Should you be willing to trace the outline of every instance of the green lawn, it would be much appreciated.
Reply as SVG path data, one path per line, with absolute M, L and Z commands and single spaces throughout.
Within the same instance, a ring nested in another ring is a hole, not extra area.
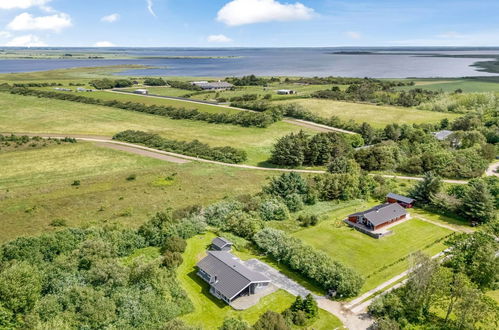
M 140 225 L 156 212 L 165 210 L 170 207 L 175 209 L 195 204 L 207 205 L 228 196 L 235 196 L 243 194 L 253 194 L 259 191 L 267 178 L 275 173 L 248 170 L 194 162 L 179 165 L 101 147 L 88 143 L 80 142 L 76 144 L 55 145 L 39 149 L 4 152 L 0 153 L 0 229 L 0 243 L 24 235 L 34 235 L 55 229 L 49 225 L 54 219 L 65 219 L 68 226 L 78 226 L 86 224 L 109 224 L 118 223 L 133 227 Z M 165 185 L 155 184 L 160 180 L 176 173 L 173 184 Z M 125 180 L 131 174 L 136 174 L 136 179 L 132 181 Z M 76 180 L 80 180 L 80 187 L 70 185 Z
M 121 131 L 129 129 L 153 132 L 167 138 L 189 141 L 197 139 L 212 146 L 232 146 L 245 150 L 248 154 L 248 164 L 256 165 L 269 159 L 271 147 L 279 137 L 303 129 L 303 127 L 282 122 L 275 123 L 268 128 L 244 127 L 234 125 L 214 124 L 199 121 L 185 120 L 175 120 L 160 116 L 152 115 L 106 107 L 96 106 L 73 102 L 0 93 L 0 132 L 43 133 L 74 134 L 89 134 L 111 136 Z
M 452 231 L 417 219 L 412 219 L 391 228 L 393 234 L 378 240 L 350 228 L 341 222 L 348 214 L 365 209 L 373 205 L 373 203 L 359 202 L 357 204 L 349 203 L 345 208 L 336 210 L 330 213 L 327 220 L 320 222 L 317 226 L 294 232 L 293 235 L 308 244 L 329 254 L 332 258 L 352 267 L 366 278 L 366 282 L 362 290 L 364 292 L 373 288 L 392 277 L 404 271 L 407 267 L 407 262 L 403 259 L 413 252 L 423 250 L 432 256 L 445 248 L 443 243 L 432 243 L 452 233 Z
M 368 104 L 351 103 L 331 100 L 315 99 L 299 99 L 291 101 L 280 101 L 275 103 L 296 103 L 303 106 L 307 110 L 326 118 L 333 116 L 337 116 L 344 120 L 353 120 L 358 123 L 367 122 L 377 128 L 384 128 L 387 124 L 396 123 L 401 124 L 424 123 L 439 122 L 442 118 L 454 119 L 459 116 L 455 114 L 419 110 L 412 108 L 408 108 L 388 106 L 380 106 Z
M 194 237 L 188 240 L 188 245 L 183 257 L 184 261 L 181 266 L 177 269 L 177 274 L 179 281 L 193 303 L 194 308 L 193 312 L 182 317 L 185 322 L 191 325 L 199 326 L 203 329 L 217 329 L 226 317 L 240 317 L 251 324 L 255 323 L 258 319 L 260 315 L 269 310 L 275 311 L 280 313 L 290 306 L 294 299 L 292 295 L 283 290 L 279 290 L 272 294 L 265 297 L 256 305 L 244 311 L 236 311 L 226 304 L 212 296 L 209 292 L 209 286 L 196 275 L 195 265 L 205 254 L 208 246 L 215 235 L 211 233 L 206 234 Z M 334 316 L 326 312 L 321 310 L 320 317 L 314 324 L 310 325 L 311 328 L 320 329 L 333 329 L 341 326 L 341 322 Z

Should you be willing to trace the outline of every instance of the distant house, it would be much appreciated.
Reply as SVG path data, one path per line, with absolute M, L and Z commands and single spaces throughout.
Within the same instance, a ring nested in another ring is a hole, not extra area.
M 58 87 L 53 89 L 59 91 L 72 92 L 72 89 L 66 88 L 60 88 Z
M 77 92 L 93 92 L 93 90 L 91 89 L 81 88 L 83 87 L 78 87 L 77 90 Z
M 287 89 L 280 89 L 282 90 L 277 90 L 277 94 L 282 95 L 292 95 L 297 93 L 296 91 Z
M 405 208 L 401 206 L 397 203 L 385 203 L 387 204 L 378 205 L 368 210 L 352 214 L 348 216 L 348 221 L 357 224 L 365 226 L 367 229 L 375 231 L 385 226 L 395 222 L 407 218 L 407 212 Z
M 447 130 L 441 130 L 443 131 L 435 132 L 433 134 L 437 140 L 442 141 L 446 140 L 452 133 L 453 135 L 453 131 Z
M 224 301 L 229 304 L 241 296 L 249 296 L 266 287 L 270 284 L 270 279 L 263 275 L 248 268 L 236 257 L 229 252 L 225 251 L 208 251 L 208 255 L 197 263 L 198 270 L 197 275 L 210 285 L 210 293 L 219 299 Z
M 389 203 L 397 203 L 400 205 L 405 208 L 412 208 L 414 205 L 415 200 L 411 198 L 400 195 L 393 193 L 389 193 L 386 197 L 386 201 Z
M 232 247 L 233 243 L 226 239 L 222 237 L 216 237 L 216 238 L 212 240 L 211 246 L 212 250 L 223 251 L 230 251 Z
M 149 91 L 145 89 L 138 89 L 134 91 L 135 94 L 148 95 L 149 93 Z
M 190 83 L 203 89 L 204 90 L 224 90 L 231 89 L 234 85 L 231 84 L 223 81 L 214 82 L 200 81 L 195 81 Z

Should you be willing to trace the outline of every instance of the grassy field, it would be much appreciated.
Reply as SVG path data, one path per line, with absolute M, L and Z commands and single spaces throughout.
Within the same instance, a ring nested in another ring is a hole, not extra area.
M 132 102 L 141 103 L 147 105 L 151 105 L 170 106 L 178 108 L 192 109 L 196 109 L 203 112 L 216 113 L 238 113 L 241 111 L 234 109 L 213 105 L 189 102 L 178 100 L 165 99 L 152 97 L 146 97 L 137 95 L 102 91 L 100 92 L 96 92 L 81 94 L 82 95 L 88 97 L 96 98 L 104 100 L 115 100 L 123 102 Z
M 344 208 L 339 208 L 329 213 L 327 220 L 320 222 L 317 226 L 294 232 L 293 235 L 308 244 L 329 254 L 333 258 L 350 266 L 367 278 L 362 291 L 368 291 L 390 278 L 404 271 L 407 267 L 407 261 L 401 260 L 411 253 L 423 249 L 428 255 L 433 255 L 443 250 L 445 246 L 441 243 L 432 244 L 432 243 L 452 233 L 452 231 L 417 219 L 412 219 L 390 228 L 395 234 L 377 240 L 348 227 L 341 222 L 348 214 L 366 209 L 375 203 L 357 201 L 359 202 L 348 202 Z
M 55 145 L 40 149 L 6 152 L 0 154 L 0 225 L 0 243 L 24 235 L 33 235 L 54 229 L 49 224 L 56 219 L 64 219 L 68 226 L 78 226 L 86 224 L 105 224 L 119 223 L 134 227 L 138 226 L 155 213 L 170 208 L 179 208 L 195 204 L 207 205 L 228 196 L 236 196 L 242 194 L 253 194 L 260 190 L 267 177 L 276 173 L 246 170 L 199 163 L 175 164 L 100 147 L 81 142 L 76 144 Z M 175 180 L 170 184 L 159 184 L 161 179 L 175 174 Z M 136 174 L 136 179 L 128 182 L 127 177 L 132 174 Z M 80 186 L 71 186 L 75 180 L 80 180 Z
M 215 235 L 211 233 L 206 234 L 194 237 L 188 240 L 188 245 L 183 257 L 184 261 L 181 266 L 177 269 L 177 276 L 182 286 L 187 293 L 194 306 L 194 312 L 183 316 L 182 319 L 189 324 L 202 327 L 204 329 L 217 329 L 226 317 L 239 317 L 251 324 L 255 323 L 261 314 L 268 310 L 271 310 L 280 313 L 290 306 L 294 299 L 292 295 L 283 290 L 279 290 L 265 297 L 256 305 L 244 311 L 236 311 L 226 304 L 212 296 L 209 292 L 209 286 L 196 275 L 195 265 L 205 254 L 208 246 Z M 327 325 L 327 329 L 331 329 L 341 326 L 341 322 L 334 316 L 322 310 L 321 309 L 319 318 L 314 324 L 310 325 L 311 328 L 320 329 L 326 329 L 322 326 Z
M 328 118 L 334 115 L 344 120 L 353 120 L 358 123 L 367 122 L 373 126 L 379 128 L 384 128 L 387 124 L 396 123 L 401 124 L 424 123 L 437 122 L 444 118 L 453 119 L 459 116 L 455 114 L 434 112 L 432 111 L 424 111 L 411 108 L 407 108 L 388 106 L 379 106 L 367 104 L 363 104 L 344 102 L 331 100 L 311 99 L 299 99 L 291 101 L 280 101 L 275 103 L 296 103 L 303 106 L 305 109 L 323 117 Z
M 412 86 L 399 87 L 398 90 L 407 90 L 412 89 L 416 87 L 422 88 L 428 90 L 448 92 L 453 92 L 458 89 L 461 89 L 464 93 L 479 92 L 499 92 L 499 81 L 494 81 L 491 79 L 487 79 L 474 78 L 470 79 L 450 79 L 446 80 L 434 79 L 430 79 L 414 80 L 416 85 Z
M 129 129 L 153 132 L 167 138 L 189 141 L 197 139 L 212 146 L 232 146 L 245 150 L 248 154 L 248 164 L 256 165 L 267 160 L 272 146 L 279 137 L 293 132 L 297 132 L 304 128 L 283 122 L 274 123 L 270 128 L 242 127 L 234 125 L 212 124 L 198 121 L 184 120 L 175 120 L 164 117 L 106 107 L 57 100 L 6 94 L 2 93 L 0 99 L 0 132 L 79 134 L 89 134 L 111 136 L 121 131 Z

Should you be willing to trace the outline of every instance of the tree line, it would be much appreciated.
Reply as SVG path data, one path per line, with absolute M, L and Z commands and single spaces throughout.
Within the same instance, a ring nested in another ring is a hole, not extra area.
M 94 80 L 90 82 L 90 85 L 97 89 L 101 90 L 106 89 L 120 88 L 124 88 L 133 86 L 133 82 L 127 79 L 119 79 L 113 80 L 106 78 L 99 80 Z
M 204 112 L 194 109 L 177 108 L 170 106 L 151 105 L 149 106 L 141 103 L 129 102 L 123 102 L 115 100 L 108 101 L 85 96 L 66 93 L 61 93 L 49 91 L 34 90 L 25 88 L 10 88 L 9 93 L 14 94 L 28 96 L 32 96 L 56 99 L 81 103 L 98 105 L 151 114 L 162 116 L 177 120 L 185 119 L 201 121 L 218 124 L 231 124 L 246 127 L 251 127 L 251 126 L 264 128 L 282 119 L 280 113 L 273 111 L 269 111 L 262 113 L 246 112 L 242 111 L 234 114 L 224 113 L 212 113 Z
M 227 163 L 240 163 L 246 160 L 247 156 L 246 152 L 229 146 L 221 147 L 211 147 L 208 145 L 197 140 L 190 141 L 190 142 L 167 139 L 155 134 L 138 131 L 129 130 L 118 133 L 113 138 L 113 139 L 126 142 L 142 144 L 146 146 L 161 150 L 173 152 L 195 157 Z

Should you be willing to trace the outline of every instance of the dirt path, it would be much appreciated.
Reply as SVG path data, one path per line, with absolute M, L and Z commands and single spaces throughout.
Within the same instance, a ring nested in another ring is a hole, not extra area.
M 180 164 L 187 163 L 191 161 L 185 159 L 179 158 L 172 156 L 149 151 L 128 146 L 116 144 L 108 142 L 96 142 L 95 144 L 98 146 L 105 147 L 116 150 L 124 151 L 130 153 L 136 154 L 142 156 L 153 158 L 169 162 Z
M 323 170 L 289 169 L 281 168 L 269 168 L 250 165 L 238 164 L 233 164 L 210 160 L 194 157 L 176 153 L 164 151 L 130 143 L 113 140 L 109 137 L 77 134 L 62 134 L 34 133 L 11 132 L 7 133 L 0 133 L 0 134 L 7 135 L 13 134 L 17 135 L 38 136 L 46 138 L 57 138 L 61 139 L 68 137 L 83 141 L 106 143 L 117 145 L 126 146 L 135 149 L 145 150 L 154 153 L 171 156 L 172 157 L 186 160 L 195 161 L 231 167 L 255 170 L 283 172 L 292 172 L 310 174 L 323 174 L 327 172 Z M 372 175 L 377 175 L 388 178 L 412 180 L 422 181 L 424 179 L 417 177 L 371 174 Z M 467 181 L 451 180 L 442 180 L 443 182 L 459 184 L 467 184 Z M 141 153 L 145 156 L 151 155 L 148 153 Z M 139 154 L 137 150 L 133 150 L 133 153 Z M 126 151 L 132 151 L 127 149 Z
M 469 234 L 474 232 L 472 229 L 460 226 L 454 226 L 442 223 L 425 218 L 419 215 L 414 215 L 414 217 L 422 221 L 430 223 L 440 227 L 448 229 L 457 232 L 461 232 Z
M 132 92 L 126 91 L 115 90 L 104 90 L 111 93 L 124 94 L 132 94 L 138 96 L 161 99 L 166 99 L 189 103 L 208 105 L 241 111 L 252 112 L 257 112 L 257 111 L 225 105 L 215 104 L 198 100 L 189 99 L 176 97 L 172 97 L 152 94 L 144 95 L 146 94 L 136 94 Z M 333 131 L 348 134 L 357 134 L 357 133 L 350 131 L 328 126 L 304 120 L 297 119 L 291 118 L 285 118 L 283 121 L 287 123 L 307 128 L 321 132 L 329 132 Z
M 373 320 L 367 313 L 363 313 L 355 314 L 348 310 L 344 308 L 342 304 L 338 302 L 324 298 L 322 299 L 317 299 L 318 306 L 339 318 L 346 328 L 352 330 L 364 330 L 369 328 L 373 324 Z

